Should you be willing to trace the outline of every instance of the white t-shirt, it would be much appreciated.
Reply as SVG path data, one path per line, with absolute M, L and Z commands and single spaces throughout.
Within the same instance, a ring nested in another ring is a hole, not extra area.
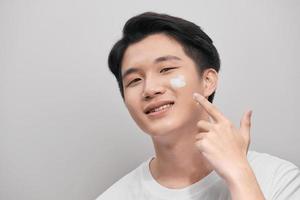
M 197 182 L 191 185 L 181 189 L 170 189 L 161 185 L 153 178 L 149 169 L 149 164 L 153 157 L 152 156 L 135 169 L 123 177 L 109 188 L 95 200 L 201 200 L 226 200 L 231 199 L 230 193 L 224 180 L 214 171 L 209 174 Z M 266 200 L 300 200 L 300 172 L 299 168 L 290 162 L 265 153 L 259 153 L 255 151 L 248 151 L 247 158 L 256 176 L 258 182 Z

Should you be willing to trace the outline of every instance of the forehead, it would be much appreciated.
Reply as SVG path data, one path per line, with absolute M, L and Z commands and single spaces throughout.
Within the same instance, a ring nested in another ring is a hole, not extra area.
M 187 57 L 185 54 L 181 44 L 171 37 L 162 33 L 158 34 L 154 34 L 147 37 L 140 41 L 129 46 L 126 50 L 123 57 L 122 64 L 122 75 L 128 68 L 135 67 L 135 68 L 143 66 L 148 65 L 154 62 L 157 58 L 168 55 L 171 56 L 176 56 L 182 60 Z M 176 62 L 176 59 L 168 59 L 169 61 Z

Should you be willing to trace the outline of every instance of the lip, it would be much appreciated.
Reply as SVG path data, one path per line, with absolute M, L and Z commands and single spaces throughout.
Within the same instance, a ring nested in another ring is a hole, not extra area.
M 155 102 L 149 104 L 145 107 L 144 112 L 146 115 L 150 115 L 152 113 L 146 113 L 153 109 L 159 107 L 163 105 L 168 104 L 170 103 L 175 104 L 175 102 L 170 100 L 163 100 Z M 159 113 L 158 111 L 157 113 Z

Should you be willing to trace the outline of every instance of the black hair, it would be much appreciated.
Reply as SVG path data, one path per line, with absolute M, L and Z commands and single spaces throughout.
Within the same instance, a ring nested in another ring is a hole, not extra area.
M 111 50 L 108 59 L 109 70 L 113 73 L 118 82 L 119 88 L 124 101 L 124 95 L 121 70 L 122 66 L 121 65 L 124 53 L 129 46 L 140 41 L 151 34 L 159 33 L 163 33 L 173 38 L 183 46 L 184 51 L 195 63 L 200 76 L 205 69 L 212 68 L 218 72 L 220 69 L 220 60 L 219 55 L 211 39 L 200 27 L 193 23 L 184 19 L 168 15 L 151 12 L 145 12 L 129 19 L 126 23 L 123 29 L 123 34 L 121 39 L 117 41 Z M 212 103 L 215 93 L 214 91 L 207 99 Z

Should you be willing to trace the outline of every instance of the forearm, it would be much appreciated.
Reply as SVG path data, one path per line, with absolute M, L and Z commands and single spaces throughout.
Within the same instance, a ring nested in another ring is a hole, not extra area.
M 240 170 L 235 172 L 232 177 L 227 183 L 228 184 L 231 195 L 232 200 L 242 200 L 240 199 L 247 200 L 263 200 L 265 199 L 263 194 L 257 181 L 255 175 L 253 171 L 249 165 L 245 165 L 243 168 L 239 168 L 243 170 Z

